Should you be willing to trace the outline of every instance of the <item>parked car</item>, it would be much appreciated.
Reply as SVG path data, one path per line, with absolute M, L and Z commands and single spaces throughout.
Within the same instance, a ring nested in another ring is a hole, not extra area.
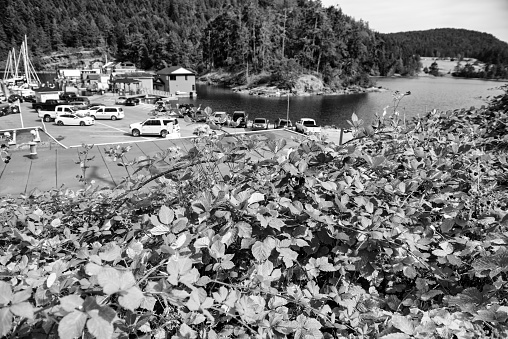
M 292 128 L 293 126 L 291 120 L 278 118 L 278 119 L 275 120 L 275 124 L 274 128 Z
M 89 126 L 95 124 L 95 120 L 91 117 L 82 117 L 76 114 L 63 114 L 57 116 L 55 121 L 57 125 L 61 126 L 68 125 L 76 125 L 83 126 L 87 125 Z
M 65 92 L 60 95 L 60 100 L 67 101 L 73 101 L 77 96 L 77 94 L 73 92 Z
M 13 103 L 17 101 L 18 99 L 21 102 L 25 101 L 24 100 L 22 96 L 18 94 L 13 94 L 9 96 L 7 100 L 9 103 Z
M 35 95 L 24 95 L 23 98 L 25 102 L 35 103 L 36 102 L 36 98 Z
M 7 103 L 5 104 L 1 104 L 0 107 L 0 116 L 4 116 L 6 115 L 20 113 L 19 108 L 17 105 L 13 104 L 12 105 Z
M 124 104 L 127 106 L 134 106 L 139 105 L 140 101 L 140 99 L 138 98 L 128 98 L 126 99 Z
M 87 105 L 91 103 L 90 102 L 89 98 L 82 96 L 78 96 L 69 101 L 76 102 L 83 102 Z
M 295 125 L 295 130 L 298 132 L 305 134 L 316 134 L 321 133 L 321 127 L 317 125 L 315 120 L 310 118 L 302 118 L 296 122 Z
M 231 118 L 231 119 L 233 123 L 234 121 L 233 126 L 237 127 L 247 127 L 247 114 L 244 112 L 246 111 L 234 111 Z
M 102 106 L 106 106 L 106 104 L 102 103 L 89 103 L 88 106 L 89 108 L 93 107 Z
M 6 116 L 6 115 L 19 113 L 19 107 L 16 105 L 5 104 L 1 104 L 0 107 L 0 116 Z
M 79 109 L 85 108 L 85 110 L 88 106 L 89 105 L 85 102 L 81 101 L 73 101 L 66 103 L 69 105 L 71 105 Z
M 124 111 L 122 107 L 117 107 L 103 106 L 98 108 L 90 111 L 90 116 L 95 119 L 108 119 L 112 120 L 123 119 L 125 115 L 124 116 Z
M 255 118 L 252 124 L 252 129 L 253 131 L 258 130 L 267 130 L 268 128 L 269 120 L 265 118 Z
M 211 117 L 211 121 L 218 125 L 223 125 L 227 122 L 229 117 L 228 116 L 226 112 L 222 112 L 215 112 L 213 116 Z
M 128 98 L 124 96 L 120 96 L 115 100 L 115 104 L 118 105 L 124 105 L 127 99 Z
M 164 117 L 155 117 L 153 118 L 149 118 L 142 122 L 131 124 L 129 127 L 132 135 L 136 137 L 143 135 L 159 135 L 164 138 L 167 136 L 171 129 L 171 123 L 173 132 L 180 132 L 180 127 L 176 118 Z

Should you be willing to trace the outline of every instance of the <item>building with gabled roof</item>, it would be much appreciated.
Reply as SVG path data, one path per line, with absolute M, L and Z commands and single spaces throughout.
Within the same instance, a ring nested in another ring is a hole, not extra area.
M 193 97 L 197 96 L 196 89 L 196 76 L 194 72 L 179 66 L 170 66 L 156 72 L 156 78 L 154 81 L 154 89 L 169 92 L 173 96 Z

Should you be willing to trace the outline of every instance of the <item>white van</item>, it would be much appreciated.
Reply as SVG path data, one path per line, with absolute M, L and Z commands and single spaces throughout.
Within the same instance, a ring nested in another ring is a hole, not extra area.
M 123 119 L 124 117 L 124 112 L 122 107 L 118 107 L 102 106 L 104 107 L 100 107 L 95 110 L 91 110 L 89 115 L 95 119 L 108 119 L 112 120 Z

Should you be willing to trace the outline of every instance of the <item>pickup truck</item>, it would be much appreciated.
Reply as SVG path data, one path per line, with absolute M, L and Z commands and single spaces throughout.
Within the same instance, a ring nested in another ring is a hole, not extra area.
M 49 99 L 44 102 L 36 102 L 32 103 L 32 108 L 36 110 L 39 114 L 39 111 L 52 111 L 59 105 L 65 104 L 66 103 L 59 100 L 51 99 Z
M 296 131 L 305 134 L 317 134 L 321 133 L 321 127 L 317 125 L 314 119 L 308 118 L 302 118 L 295 123 L 295 127 Z
M 45 122 L 49 122 L 54 121 L 57 117 L 58 115 L 65 114 L 77 114 L 77 110 L 74 106 L 61 104 L 57 106 L 52 110 L 44 111 L 46 110 L 39 110 L 38 113 L 39 118 L 40 118 Z

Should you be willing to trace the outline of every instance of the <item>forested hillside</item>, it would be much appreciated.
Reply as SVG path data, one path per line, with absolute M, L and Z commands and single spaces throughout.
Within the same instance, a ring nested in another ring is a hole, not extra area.
M 382 34 L 386 41 L 392 41 L 393 45 L 401 46 L 404 49 L 403 54 L 411 53 L 423 56 L 440 58 L 445 57 L 454 58 L 458 61 L 471 58 L 477 59 L 486 64 L 485 70 L 480 73 L 471 71 L 471 65 L 462 63 L 462 67 L 458 68 L 456 73 L 462 76 L 467 76 L 493 78 L 508 78 L 508 43 L 502 41 L 489 34 L 470 30 L 460 29 L 443 28 L 423 31 L 414 31 L 386 34 Z
M 414 74 L 420 69 L 419 54 L 402 42 L 400 38 L 380 34 L 371 30 L 365 22 L 355 20 L 337 8 L 323 8 L 319 1 L 299 0 L 262 0 L 245 2 L 233 0 L 152 0 L 129 1 L 81 0 L 72 1 L 50 0 L 33 0 L 15 1 L 7 0 L 0 3 L 3 16 L 0 26 L 0 60 L 5 60 L 8 52 L 13 47 L 17 48 L 26 33 L 36 68 L 42 69 L 49 66 L 42 57 L 57 52 L 80 51 L 93 51 L 98 59 L 107 55 L 119 61 L 130 61 L 144 69 L 157 69 L 176 64 L 193 69 L 200 73 L 219 68 L 242 72 L 239 81 L 245 81 L 249 75 L 265 72 L 273 75 L 273 79 L 290 86 L 294 76 L 300 73 L 315 73 L 333 88 L 347 87 L 352 84 L 369 85 L 369 75 Z

